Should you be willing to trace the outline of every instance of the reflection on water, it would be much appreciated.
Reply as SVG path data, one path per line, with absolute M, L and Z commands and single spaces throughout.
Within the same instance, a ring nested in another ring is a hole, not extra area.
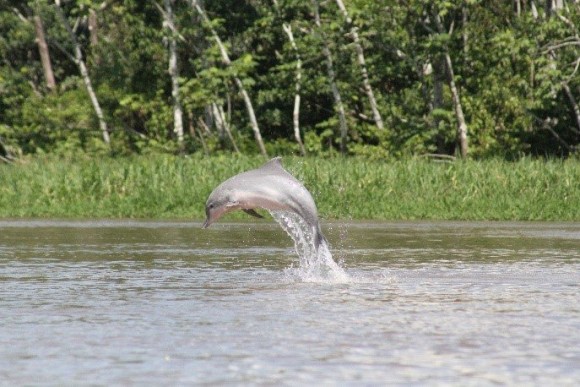
M 0 221 L 0 380 L 8 385 L 37 384 L 147 384 L 222 383 L 251 384 L 345 382 L 368 384 L 514 384 L 579 385 L 580 376 L 580 226 L 571 224 L 493 223 L 336 223 L 324 228 L 334 257 L 342 261 L 350 281 L 303 282 L 297 272 L 301 268 L 291 240 L 273 222 L 218 224 L 215 229 L 201 230 L 198 224 L 179 222 L 123 222 Z

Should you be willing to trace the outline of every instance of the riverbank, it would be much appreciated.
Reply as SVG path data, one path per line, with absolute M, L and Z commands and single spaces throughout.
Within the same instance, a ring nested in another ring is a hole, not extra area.
M 514 162 L 491 160 L 444 163 L 418 158 L 396 161 L 372 161 L 360 158 L 310 158 L 284 157 L 283 163 L 287 169 L 303 182 L 313 195 L 323 219 L 411 220 L 423 219 L 438 220 L 521 220 L 580 221 L 580 162 L 576 160 L 538 160 L 524 159 Z M 10 165 L 0 165 L 0 217 L 7 218 L 127 218 L 204 219 L 204 202 L 212 189 L 223 180 L 239 172 L 259 166 L 264 160 L 259 157 L 177 157 L 156 155 L 139 157 L 78 160 L 33 159 Z M 246 218 L 246 214 L 228 214 L 228 218 Z

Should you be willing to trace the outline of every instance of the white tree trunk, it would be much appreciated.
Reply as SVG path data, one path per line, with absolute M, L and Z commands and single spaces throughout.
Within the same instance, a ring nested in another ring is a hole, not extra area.
M 521 0 L 514 0 L 514 6 L 516 15 L 518 18 L 521 14 Z
M 378 105 L 376 101 L 372 87 L 369 79 L 364 52 L 358 33 L 357 28 L 354 26 L 346 8 L 342 0 L 336 0 L 336 2 L 347 23 L 351 29 L 350 34 L 353 40 L 358 63 L 359 63 L 361 75 L 363 80 L 363 86 L 369 100 L 375 124 L 379 129 L 383 129 L 384 127 L 382 118 L 378 109 Z
M 561 86 L 571 106 L 576 124 L 576 129 L 572 129 L 576 132 L 580 134 L 580 108 L 566 80 L 561 80 Z M 576 40 L 580 39 L 576 25 L 562 14 L 556 14 L 572 31 Z M 554 49 L 550 49 L 547 53 L 550 68 L 555 71 L 558 67 L 557 54 Z M 554 1 L 550 7 L 551 11 L 555 13 L 555 10 L 563 8 L 563 2 L 558 2 Z M 553 90 L 554 97 L 557 91 Z M 550 17 L 551 13 L 547 13 L 548 17 Z M 537 19 L 536 14 L 533 19 Z M 555 133 L 551 128 L 551 133 Z M 564 142 L 560 139 L 559 137 L 560 142 Z M 547 6 L 551 4 L 547 4 Z
M 444 136 L 439 135 L 439 128 L 442 120 L 440 114 L 433 114 L 435 110 L 443 109 L 444 105 L 444 84 L 446 80 L 446 67 L 442 55 L 438 55 L 433 58 L 433 62 L 431 66 L 431 71 L 433 86 L 433 90 L 431 98 L 432 102 L 430 105 L 430 112 L 432 119 L 432 123 L 434 131 L 436 133 L 436 144 L 438 153 L 445 153 L 446 147 Z
M 568 81 L 562 80 L 561 82 L 563 90 L 571 106 L 576 123 L 576 128 L 574 131 L 580 135 L 580 108 L 572 91 L 569 86 Z M 562 14 L 558 14 L 559 19 L 563 21 L 571 30 L 576 40 L 580 40 L 580 37 L 576 25 L 569 19 Z M 554 69 L 558 68 L 557 67 L 556 52 L 551 50 L 549 53 L 550 60 L 554 63 Z
M 88 23 L 88 27 L 90 36 L 90 40 L 91 46 L 96 46 L 98 43 L 98 28 L 97 15 L 95 11 L 96 10 L 91 9 L 89 10 Z
M 168 71 L 171 79 L 172 89 L 174 128 L 174 132 L 177 137 L 179 147 L 182 151 L 184 142 L 183 117 L 183 113 L 179 91 L 179 73 L 177 63 L 178 59 L 177 54 L 177 46 L 174 34 L 175 29 L 172 5 L 175 0 L 164 0 L 164 4 L 165 10 L 164 15 L 164 25 L 167 30 L 169 38 L 168 44 L 169 50 L 169 56 Z
M 214 102 L 211 106 L 212 110 L 212 114 L 214 117 L 215 122 L 218 127 L 220 131 L 225 132 L 228 138 L 232 144 L 236 153 L 240 153 L 239 149 L 234 139 L 228 122 L 227 121 L 225 113 L 222 106 Z
M 574 129 L 576 133 L 580 134 L 580 108 L 569 86 L 566 82 L 562 82 L 562 87 L 567 97 L 572 108 L 575 119 L 577 129 Z
M 468 143 L 467 132 L 468 128 L 465 119 L 460 98 L 459 90 L 456 85 L 455 80 L 451 59 L 449 53 L 445 51 L 445 59 L 449 80 L 449 84 L 457 122 L 457 136 L 460 147 L 460 153 L 462 158 L 466 158 L 468 153 Z
M 465 119 L 462 107 L 459 91 L 455 82 L 455 78 L 451 59 L 447 45 L 446 47 L 445 45 L 443 54 L 448 77 L 448 83 L 450 88 L 457 124 L 457 140 L 459 144 L 461 157 L 466 159 L 468 152 L 468 141 L 467 134 L 468 128 Z M 438 12 L 433 7 L 433 18 L 439 33 L 444 33 L 443 26 Z
M 325 59 L 329 81 L 335 103 L 335 108 L 339 116 L 341 141 L 340 148 L 342 154 L 346 154 L 347 134 L 348 130 L 345 111 L 340 92 L 336 83 L 332 56 L 328 46 L 326 36 L 322 30 L 320 17 L 318 0 L 312 0 L 316 26 L 320 33 L 322 44 L 323 54 Z
M 90 77 L 83 58 L 80 46 L 72 29 L 60 7 L 60 1 L 56 0 L 56 10 L 58 15 L 66 29 L 73 44 L 74 48 L 74 60 L 79 69 L 94 109 L 98 119 L 100 128 L 104 142 L 110 147 L 110 140 L 109 131 L 101 108 L 97 97 L 94 91 Z
M 538 12 L 534 1 L 532 0 L 530 2 L 531 12 L 532 10 L 532 15 L 535 21 L 539 16 Z
M 291 25 L 284 23 L 283 25 L 283 29 L 287 35 L 293 49 L 295 53 L 296 58 L 295 93 L 293 113 L 293 120 L 294 136 L 300 148 L 301 155 L 304 156 L 306 155 L 306 151 L 301 137 L 300 130 L 299 119 L 301 94 L 300 96 L 301 87 L 302 67 L 302 63 L 300 55 L 293 35 Z
M 38 46 L 42 65 L 45 77 L 46 84 L 49 90 L 53 91 L 56 87 L 56 83 L 53 72 L 47 43 L 45 37 L 43 25 L 41 18 L 37 14 L 33 18 L 35 29 L 36 39 Z
M 196 132 L 199 136 L 199 139 L 202 145 L 203 150 L 205 155 L 209 157 L 209 150 L 203 136 L 203 134 L 200 130 L 196 130 L 196 129 L 193 123 L 194 120 L 193 115 L 190 110 L 190 112 L 188 112 L 189 124 L 189 128 L 190 134 L 193 138 L 197 138 Z M 203 122 L 200 118 L 199 121 Z
M 241 80 L 237 77 L 234 78 L 235 82 L 238 87 L 243 98 L 254 134 L 255 139 L 259 147 L 261 154 L 266 157 L 268 156 L 263 141 L 261 134 L 255 114 L 251 100 L 248 93 L 245 89 Z
M 256 141 L 260 150 L 261 154 L 267 157 L 267 153 L 263 141 L 255 114 L 251 100 L 242 82 L 238 77 L 234 77 L 234 80 L 243 98 L 254 135 Z M 210 28 L 212 35 L 218 46 L 224 63 L 229 66 L 231 63 L 229 56 L 223 44 L 216 31 L 212 28 L 211 23 L 205 12 L 196 0 L 190 0 L 191 5 L 200 15 L 208 27 Z

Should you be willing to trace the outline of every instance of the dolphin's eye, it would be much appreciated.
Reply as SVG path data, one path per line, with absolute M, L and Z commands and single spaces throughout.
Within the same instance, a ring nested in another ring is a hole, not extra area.
M 215 208 L 214 207 L 214 204 L 212 203 L 210 204 L 209 204 L 208 208 L 211 209 Z

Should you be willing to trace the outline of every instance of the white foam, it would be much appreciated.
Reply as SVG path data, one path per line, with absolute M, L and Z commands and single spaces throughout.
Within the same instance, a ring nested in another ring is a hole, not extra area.
M 287 270 L 289 274 L 297 276 L 301 281 L 308 282 L 317 282 L 340 283 L 350 282 L 350 278 L 343 268 L 335 262 L 330 251 L 327 243 L 323 240 L 321 244 L 317 249 L 315 245 L 314 234 L 314 230 L 298 215 L 292 212 L 280 211 L 269 211 L 272 216 L 294 241 L 296 251 L 299 257 L 299 266 L 296 268 L 292 267 Z

